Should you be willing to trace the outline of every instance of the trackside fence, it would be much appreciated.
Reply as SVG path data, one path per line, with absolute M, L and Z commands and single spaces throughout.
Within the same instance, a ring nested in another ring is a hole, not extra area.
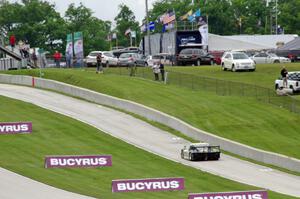
M 166 83 L 170 85 L 174 85 L 187 88 L 194 90 L 201 90 L 214 93 L 221 96 L 237 96 L 241 97 L 250 98 L 255 99 L 261 102 L 272 104 L 281 108 L 283 108 L 295 113 L 300 114 L 300 101 L 291 96 L 281 96 L 276 94 L 275 90 L 255 85 L 236 82 L 207 77 L 184 73 L 171 71 L 166 71 Z M 151 68 L 147 67 L 137 67 L 134 71 L 134 76 L 137 77 L 152 80 L 154 80 L 154 75 Z M 131 68 L 121 67 L 112 67 L 105 69 L 105 74 L 124 75 L 129 77 Z M 160 81 L 162 81 L 161 76 L 160 77 Z

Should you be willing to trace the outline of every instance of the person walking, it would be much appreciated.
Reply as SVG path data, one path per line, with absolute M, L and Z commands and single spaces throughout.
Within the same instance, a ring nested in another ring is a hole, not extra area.
M 54 60 L 56 64 L 56 67 L 60 68 L 60 66 L 61 54 L 57 51 L 56 50 L 53 56 Z
M 286 88 L 287 88 L 288 84 L 287 85 L 288 72 L 285 66 L 283 66 L 281 72 L 281 74 L 283 82 L 283 87 Z
M 159 81 L 160 66 L 159 62 L 155 62 L 153 65 L 153 67 L 152 67 L 155 78 L 155 81 Z
M 96 71 L 97 75 L 99 73 L 103 73 L 102 58 L 102 53 L 99 53 L 96 58 L 97 63 L 97 67 Z

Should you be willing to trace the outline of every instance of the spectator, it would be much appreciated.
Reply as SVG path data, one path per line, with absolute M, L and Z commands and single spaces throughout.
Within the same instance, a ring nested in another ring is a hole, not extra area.
M 281 72 L 281 74 L 283 82 L 283 87 L 287 88 L 287 82 L 288 72 L 285 66 L 283 66 Z
M 130 60 L 131 58 L 132 62 L 130 65 L 129 63 L 130 74 L 128 75 L 132 76 L 135 76 L 136 71 L 136 67 L 135 63 L 133 63 L 133 55 L 130 55 Z
M 96 73 L 98 74 L 99 73 L 103 73 L 102 60 L 102 53 L 99 53 L 96 58 L 97 62 L 97 68 Z
M 54 60 L 56 64 L 56 67 L 60 68 L 60 66 L 61 54 L 57 51 L 56 50 L 53 56 Z
M 66 56 L 66 65 L 69 69 L 71 67 L 72 57 L 72 56 L 69 51 L 68 53 L 67 51 Z
M 155 78 L 155 81 L 158 81 L 159 80 L 160 66 L 159 62 L 155 62 L 153 65 L 153 67 L 152 67 Z
M 14 51 L 15 43 L 16 43 L 16 39 L 14 35 L 11 35 L 9 39 L 10 45 L 12 49 L 12 51 Z
M 162 81 L 165 81 L 165 74 L 164 65 L 161 61 L 160 59 L 159 66 L 161 67 L 159 67 L 161 75 Z

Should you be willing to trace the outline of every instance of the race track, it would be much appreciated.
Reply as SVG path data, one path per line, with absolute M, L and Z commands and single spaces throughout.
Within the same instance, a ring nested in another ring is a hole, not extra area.
M 143 149 L 174 161 L 217 175 L 236 181 L 259 187 L 288 195 L 300 197 L 300 177 L 288 174 L 262 166 L 258 165 L 222 154 L 220 161 L 192 162 L 180 159 L 180 150 L 186 141 L 150 125 L 129 115 L 95 104 L 73 98 L 52 92 L 26 87 L 0 84 L 0 95 L 9 97 L 32 103 L 38 106 L 66 115 L 91 125 L 111 135 Z M 5 175 L 5 171 L 0 171 L 0 194 L 4 191 L 2 184 L 4 183 L 2 175 Z M 16 178 L 16 183 L 28 180 L 28 178 Z M 15 187 L 11 192 L 16 192 L 19 187 Z M 30 199 L 37 199 L 34 194 Z M 52 190 L 48 190 L 54 193 L 58 190 Z M 37 188 L 32 187 L 31 191 Z M 10 197 L 16 199 L 20 197 Z M 54 197 L 59 199 L 64 197 Z M 14 183 L 12 180 L 8 183 Z M 20 188 L 19 192 L 23 191 Z

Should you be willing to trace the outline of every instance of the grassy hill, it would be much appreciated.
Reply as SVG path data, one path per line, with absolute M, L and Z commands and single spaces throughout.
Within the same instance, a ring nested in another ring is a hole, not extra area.
M 0 166 L 36 180 L 59 188 L 99 198 L 112 199 L 151 199 L 155 198 L 174 199 L 186 199 L 189 192 L 203 192 L 226 191 L 252 190 L 257 188 L 245 185 L 228 180 L 167 160 L 144 151 L 112 137 L 94 128 L 70 118 L 43 109 L 28 103 L 26 103 L 0 96 L 0 122 L 23 121 L 32 121 L 33 125 L 33 133 L 21 135 L 0 135 Z M 186 189 L 183 191 L 149 193 L 111 193 L 111 181 L 115 179 L 150 178 L 156 177 L 184 177 L 186 180 Z M 47 155 L 85 155 L 88 154 L 111 154 L 113 157 L 113 167 L 82 169 L 44 169 L 44 157 Z M 273 199 L 294 199 L 294 197 L 286 196 L 269 191 L 269 197 Z
M 195 75 L 197 75 L 221 79 L 232 81 L 245 83 L 252 84 L 268 88 L 274 89 L 274 82 L 280 75 L 281 70 L 283 65 L 285 65 L 288 71 L 300 71 L 300 63 L 287 63 L 287 64 L 261 64 L 257 65 L 257 68 L 255 72 L 240 72 L 222 71 L 220 66 L 216 66 L 186 67 L 168 67 L 167 69 L 170 71 L 174 71 L 188 73 Z
M 65 70 L 51 69 L 44 71 L 46 78 L 52 79 L 64 82 L 86 88 L 110 95 L 134 101 L 167 113 L 181 119 L 194 126 L 220 136 L 261 149 L 291 156 L 300 159 L 299 149 L 300 136 L 299 116 L 288 111 L 265 103 L 261 103 L 253 99 L 244 98 L 229 96 L 218 96 L 214 94 L 206 92 L 193 90 L 136 78 L 131 78 L 126 76 L 108 75 L 97 75 L 93 72 L 81 70 Z M 33 75 L 38 76 L 38 70 L 25 70 L 23 71 L 10 71 L 9 73 L 16 74 Z M 234 74 L 229 72 L 223 72 L 226 74 Z M 198 71 L 202 70 L 202 68 L 196 68 Z M 233 73 L 239 75 L 244 73 Z M 203 70 L 210 70 L 205 68 Z

